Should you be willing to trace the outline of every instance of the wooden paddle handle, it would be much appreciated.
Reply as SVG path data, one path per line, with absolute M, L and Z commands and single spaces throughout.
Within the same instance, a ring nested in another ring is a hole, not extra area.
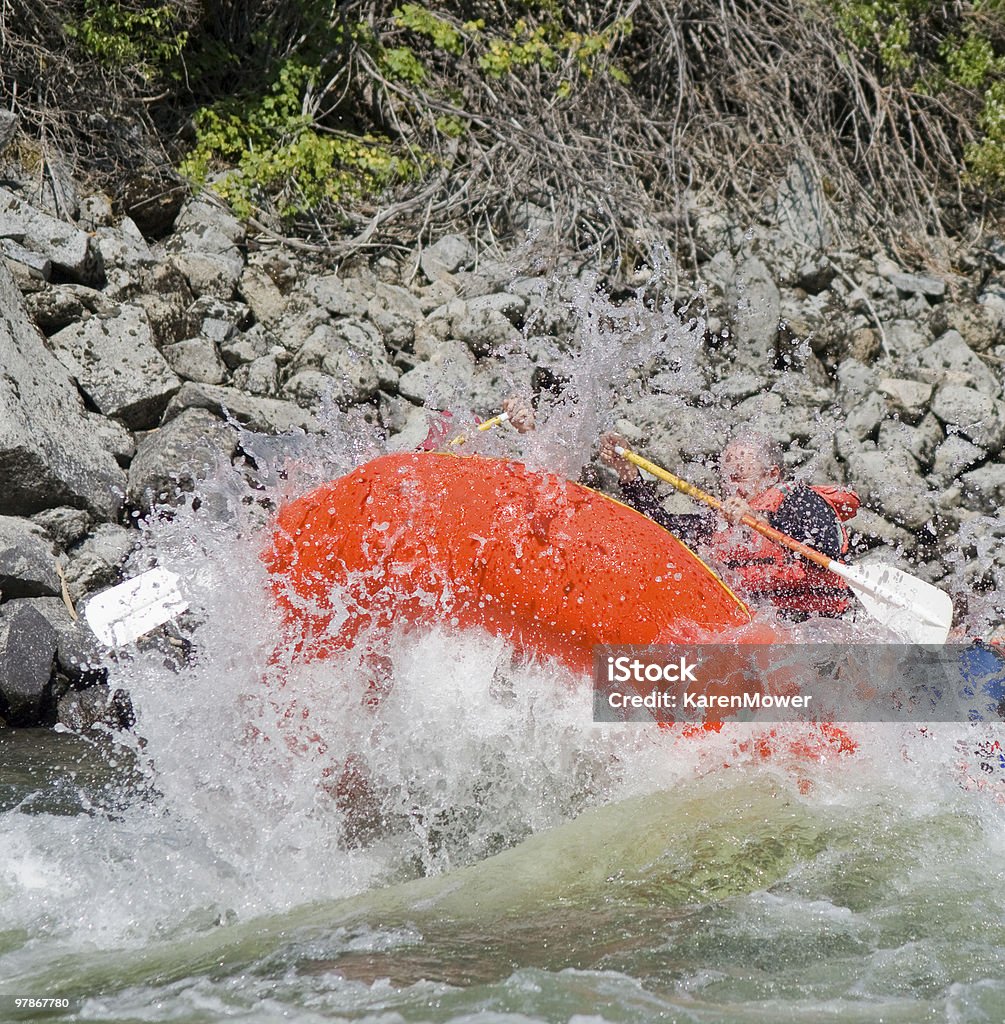
M 724 505 L 719 500 L 657 465 L 629 450 L 616 446 L 616 453 L 643 470 L 664 481 L 680 491 L 722 513 Z M 771 540 L 791 550 L 810 561 L 826 569 L 833 570 L 832 560 L 804 543 L 778 531 L 767 523 L 749 514 L 745 514 L 740 521 L 745 525 Z

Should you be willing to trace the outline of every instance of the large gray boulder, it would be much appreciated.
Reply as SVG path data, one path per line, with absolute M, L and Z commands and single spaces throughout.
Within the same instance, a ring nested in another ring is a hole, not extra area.
M 68 327 L 49 338 L 53 351 L 103 415 L 121 418 L 127 425 L 135 429 L 149 428 L 156 423 L 170 398 L 181 387 L 181 382 L 156 347 L 146 313 L 138 307 L 123 304 L 111 317 L 94 316 L 85 321 Z
M 0 516 L 0 594 L 7 598 L 20 597 L 37 597 L 59 594 L 59 582 L 56 570 L 55 554 L 42 529 L 26 520 L 16 517 Z
M 163 347 L 162 352 L 167 362 L 176 375 L 183 380 L 212 384 L 222 384 L 226 378 L 226 368 L 220 357 L 216 345 L 212 339 L 200 336 L 186 339 Z
M 85 506 L 101 518 L 113 518 L 119 510 L 126 477 L 92 431 L 79 395 L 63 366 L 48 352 L 37 329 L 29 321 L 21 295 L 7 269 L 0 264 L 0 514 L 29 514 L 56 505 Z
M 8 190 L 0 187 L 0 237 L 9 238 L 44 256 L 56 267 L 73 279 L 84 284 L 100 285 L 104 279 L 103 261 L 100 252 L 91 235 L 66 222 L 42 212 L 21 200 Z
M 220 460 L 230 461 L 236 451 L 238 431 L 205 409 L 189 408 L 157 430 L 147 435 L 141 442 L 129 470 L 128 500 L 130 504 L 147 512 L 156 504 L 176 505 L 183 495 L 194 491 L 200 481 L 211 475 Z
M 473 393 L 475 381 L 475 361 L 469 350 L 460 341 L 449 341 L 441 344 L 429 359 L 420 363 L 401 377 L 398 386 L 401 395 L 410 400 L 437 409 L 448 409 L 457 403 L 461 403 Z
M 419 299 L 406 289 L 396 285 L 378 283 L 367 307 L 368 318 L 378 329 L 386 342 L 397 348 L 410 348 L 414 340 L 415 326 L 423 321 L 424 315 Z
M 56 632 L 43 615 L 26 603 L 16 600 L 0 605 L 0 716 L 12 725 L 35 725 L 39 723 L 45 703 L 49 696 L 49 687 L 57 646 Z

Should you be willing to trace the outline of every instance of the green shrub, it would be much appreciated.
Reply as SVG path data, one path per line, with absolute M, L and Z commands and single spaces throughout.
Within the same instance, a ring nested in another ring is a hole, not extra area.
M 85 50 L 110 69 L 132 68 L 148 79 L 155 77 L 178 59 L 188 41 L 189 33 L 182 25 L 181 12 L 172 4 L 135 9 L 113 0 L 85 0 L 83 19 L 78 22 L 70 22 L 65 27 L 68 35 L 78 41 Z
M 201 110 L 195 115 L 196 145 L 182 162 L 179 170 L 200 187 L 214 170 L 231 170 L 212 185 L 240 216 L 249 217 L 268 199 L 274 202 L 281 216 L 288 218 L 382 192 L 388 186 L 416 176 L 420 170 L 416 163 L 397 154 L 387 138 L 321 130 L 304 110 L 304 93 L 318 83 L 319 69 L 291 58 L 282 65 L 271 88 L 266 93 L 223 102 Z

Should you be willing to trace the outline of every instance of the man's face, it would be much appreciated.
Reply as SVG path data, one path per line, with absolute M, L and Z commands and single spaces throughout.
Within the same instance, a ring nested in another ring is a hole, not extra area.
M 719 474 L 723 496 L 730 497 L 736 496 L 748 501 L 771 486 L 780 479 L 779 467 L 767 465 L 754 447 L 741 442 L 733 442 L 724 449 L 719 460 Z

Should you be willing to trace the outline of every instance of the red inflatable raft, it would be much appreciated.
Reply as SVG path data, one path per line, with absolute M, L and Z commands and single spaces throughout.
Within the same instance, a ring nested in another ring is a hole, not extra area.
M 512 461 L 434 453 L 386 454 L 284 507 L 279 514 L 273 546 L 266 556 L 276 595 L 303 658 L 315 658 L 352 646 L 362 631 L 397 623 L 448 622 L 460 628 L 480 627 L 509 639 L 520 649 L 589 672 L 595 644 L 708 641 L 750 623 L 750 611 L 698 557 L 672 535 L 636 511 L 600 493 Z

